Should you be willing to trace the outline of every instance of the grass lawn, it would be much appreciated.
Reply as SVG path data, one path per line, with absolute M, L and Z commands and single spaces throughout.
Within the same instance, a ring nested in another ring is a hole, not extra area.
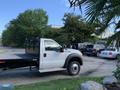
M 96 81 L 97 82 L 101 83 L 102 82 L 102 78 L 96 77 L 81 77 L 79 78 L 70 79 L 56 80 L 47 82 L 39 83 L 32 84 L 26 85 L 20 85 L 15 87 L 15 90 L 77 90 L 80 84 L 88 80 Z

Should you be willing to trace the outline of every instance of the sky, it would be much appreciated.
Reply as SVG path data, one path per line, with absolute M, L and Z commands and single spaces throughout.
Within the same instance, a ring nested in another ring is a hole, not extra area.
M 11 20 L 16 18 L 19 14 L 20 13 L 21 13 L 28 9 L 36 9 L 40 8 L 46 11 L 49 18 L 48 24 L 50 25 L 57 26 L 55 25 L 59 26 L 63 25 L 63 23 L 62 19 L 65 13 L 70 12 L 75 12 L 80 13 L 80 11 L 76 10 L 78 11 L 74 11 L 74 9 L 69 8 L 69 5 L 68 0 L 1 0 L 0 3 L 0 35 L 1 33 L 5 28 L 5 27 L 9 22 Z
M 80 15 L 81 13 L 79 9 L 78 8 L 74 10 L 74 9 L 69 7 L 69 3 L 68 0 L 1 0 L 0 3 L 0 37 L 3 30 L 5 30 L 5 27 L 9 22 L 10 21 L 13 19 L 15 19 L 19 14 L 24 12 L 25 10 L 32 9 L 38 9 L 38 8 L 42 9 L 46 11 L 49 18 L 48 23 L 48 25 L 57 26 L 62 26 L 63 24 L 63 23 L 62 19 L 65 13 L 74 12 L 75 14 L 79 14 Z M 83 9 L 83 14 L 84 12 L 84 7 Z M 81 15 L 84 16 L 84 15 L 85 14 Z

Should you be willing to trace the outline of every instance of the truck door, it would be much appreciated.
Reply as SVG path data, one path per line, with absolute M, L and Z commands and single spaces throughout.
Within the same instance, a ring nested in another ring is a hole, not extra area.
M 64 53 L 65 52 L 60 52 L 60 50 L 61 46 L 55 41 L 51 39 L 45 39 L 47 40 L 43 40 L 43 45 L 42 46 L 44 47 L 42 51 L 44 52 L 42 53 L 41 58 L 42 58 L 40 62 L 42 62 L 40 64 L 40 68 L 43 69 L 58 68 L 62 67 L 64 64 L 64 63 L 66 56 Z

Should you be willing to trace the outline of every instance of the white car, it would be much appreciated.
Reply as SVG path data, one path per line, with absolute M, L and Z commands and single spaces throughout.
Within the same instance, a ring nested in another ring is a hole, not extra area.
M 99 58 L 100 57 L 105 58 L 109 58 L 114 59 L 118 57 L 119 54 L 120 56 L 120 52 L 117 48 L 113 47 L 110 47 L 112 48 L 107 48 L 103 50 L 97 54 Z

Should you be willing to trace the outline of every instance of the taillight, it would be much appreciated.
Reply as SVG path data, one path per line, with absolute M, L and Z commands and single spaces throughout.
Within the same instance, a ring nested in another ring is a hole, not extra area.
M 4 64 L 6 62 L 4 61 L 0 61 L 0 64 Z
M 109 55 L 112 55 L 112 52 L 109 52 Z

